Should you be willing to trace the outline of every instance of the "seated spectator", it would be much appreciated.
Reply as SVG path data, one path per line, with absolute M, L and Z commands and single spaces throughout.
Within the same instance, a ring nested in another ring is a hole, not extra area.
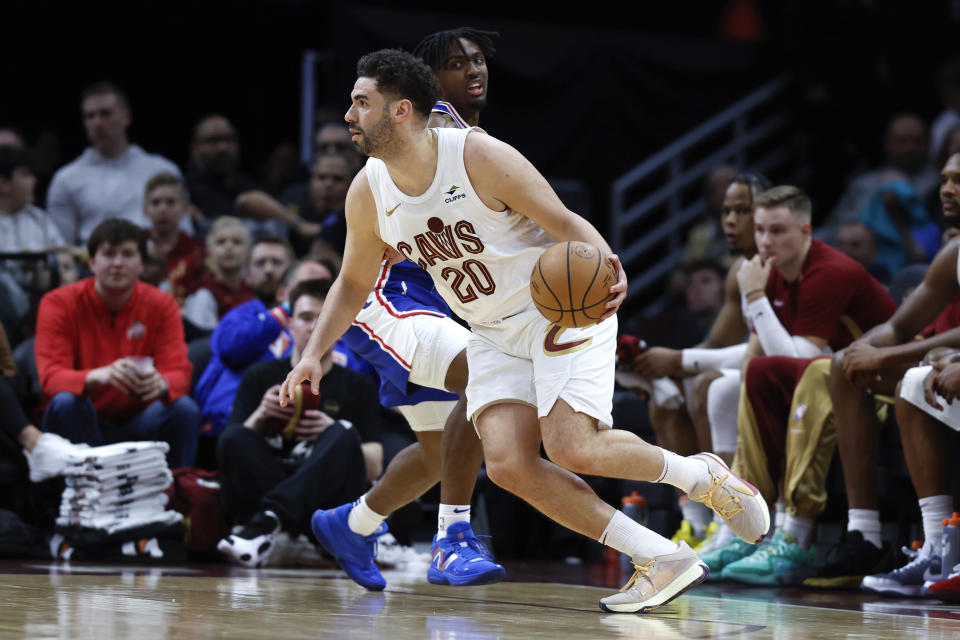
M 246 275 L 246 282 L 253 290 L 255 296 L 268 307 L 272 307 L 285 300 L 277 298 L 281 293 L 284 278 L 294 263 L 294 254 L 292 248 L 284 238 L 267 236 L 256 240 L 251 248 L 249 263 Z
M 382 470 L 382 448 L 380 440 L 380 409 L 376 388 L 366 376 L 334 363 L 332 350 L 323 356 L 319 396 L 314 396 L 305 385 L 300 411 L 295 413 L 293 406 L 279 406 L 279 385 L 301 357 L 330 286 L 330 280 L 307 280 L 295 286 L 290 295 L 292 311 L 288 326 L 294 343 L 289 357 L 254 364 L 244 373 L 227 427 L 219 441 L 217 451 L 222 502 L 228 519 L 245 524 L 241 530 L 221 541 L 217 548 L 236 562 L 251 567 L 263 565 L 272 550 L 274 537 L 282 531 L 310 536 L 310 516 L 315 509 L 330 508 L 357 499 Z
M 817 236 L 832 242 L 840 223 L 860 219 L 861 213 L 871 198 L 883 184 L 897 180 L 906 181 L 922 203 L 931 191 L 935 191 L 938 181 L 937 173 L 928 162 L 927 154 L 928 146 L 927 127 L 920 118 L 912 114 L 899 114 L 889 121 L 884 138 L 884 148 L 886 159 L 882 167 L 856 175 L 850 182 L 834 209 L 818 229 Z
M 860 219 L 874 234 L 877 247 L 876 262 L 890 273 L 895 273 L 908 264 L 929 262 L 940 247 L 940 229 L 929 214 L 913 187 L 904 180 L 893 180 L 880 186 L 869 200 L 861 212 Z
M 841 251 L 861 264 L 872 276 L 885 285 L 890 283 L 891 275 L 884 266 L 876 263 L 877 252 L 876 239 L 871 229 L 859 221 L 852 221 L 841 224 L 837 233 L 837 248 Z
M 286 190 L 281 197 L 281 201 L 293 208 L 301 218 L 320 225 L 319 236 L 342 254 L 346 235 L 346 224 L 344 214 L 345 197 L 354 174 L 350 160 L 342 154 L 324 152 L 315 158 L 309 182 L 305 184 L 294 185 Z M 306 254 L 311 248 L 311 239 L 294 233 L 290 235 L 290 239 L 298 256 Z
M 5 333 L 0 325 L 0 431 L 13 443 L 17 443 L 22 447 L 28 462 L 30 481 L 39 482 L 59 475 L 67 463 L 67 456 L 79 447 L 52 433 L 44 433 L 31 423 L 25 414 L 11 382 L 17 372 L 10 346 Z
M 956 509 L 955 496 L 951 495 L 951 465 L 960 451 L 958 435 L 960 431 L 960 406 L 952 403 L 960 395 L 959 339 L 952 348 L 942 347 L 928 351 L 919 367 L 908 369 L 901 382 L 895 402 L 897 423 L 911 480 L 918 497 L 921 512 L 924 543 L 917 557 L 909 565 L 892 572 L 864 577 L 862 585 L 865 589 L 899 597 L 926 595 L 925 584 L 905 580 L 906 574 L 923 572 L 920 580 L 934 582 L 946 579 L 957 567 L 941 566 L 941 546 L 943 523 Z
M 709 258 L 723 260 L 728 259 L 727 246 L 721 226 L 718 222 L 722 216 L 724 198 L 729 185 L 738 172 L 734 167 L 727 165 L 720 165 L 711 171 L 705 183 L 704 199 L 707 205 L 707 209 L 696 224 L 688 233 L 685 246 L 684 260 L 690 262 L 705 258 Z
M 334 277 L 328 268 L 315 262 L 303 262 L 287 271 L 282 287 L 279 282 L 273 288 L 274 296 L 268 299 L 260 289 L 257 298 L 244 303 L 227 313 L 214 330 L 210 343 L 212 354 L 208 364 L 198 381 L 194 394 L 202 410 L 202 434 L 215 437 L 222 431 L 231 410 L 244 371 L 255 362 L 288 357 L 292 348 L 292 340 L 287 329 L 290 313 L 287 298 L 288 292 L 305 280 Z M 273 249 L 280 245 L 261 243 L 264 247 Z M 264 278 L 265 283 L 272 282 L 272 278 Z M 256 268 L 254 259 L 250 272 Z
M 189 206 L 184 193 L 182 181 L 173 174 L 164 172 L 152 177 L 145 188 L 144 215 L 152 225 L 147 229 L 149 262 L 145 267 L 142 280 L 169 292 L 182 308 L 188 295 L 194 292 L 199 286 L 199 280 L 203 274 L 206 257 L 206 247 L 203 241 L 192 236 L 180 229 L 180 222 L 189 212 Z
M 125 220 L 109 219 L 96 226 L 87 243 L 93 276 L 47 293 L 40 302 L 35 345 L 38 372 L 46 405 L 42 426 L 43 431 L 57 433 L 75 443 L 86 443 L 93 446 L 128 440 L 164 440 L 170 445 L 168 460 L 171 468 L 191 465 L 196 451 L 199 416 L 197 406 L 187 394 L 191 369 L 178 308 L 172 296 L 138 280 L 146 253 L 146 237 L 140 228 Z
M 712 259 L 701 259 L 688 264 L 675 274 L 675 292 L 669 298 L 665 309 L 656 315 L 631 318 L 625 325 L 628 332 L 643 336 L 648 343 L 677 349 L 694 345 L 705 338 L 717 313 L 723 305 L 725 272 L 719 262 Z
M 875 407 L 875 395 L 894 396 L 897 385 L 907 370 L 916 365 L 932 349 L 943 346 L 960 346 L 957 297 L 960 290 L 957 280 L 958 243 L 954 241 L 943 248 L 933 260 L 922 282 L 904 300 L 893 316 L 833 357 L 829 382 L 837 429 L 837 443 L 843 470 L 849 507 L 847 536 L 839 546 L 828 553 L 826 562 L 818 566 L 814 577 L 845 577 L 854 581 L 880 571 L 878 564 L 883 558 L 881 551 L 881 527 L 877 493 L 878 440 L 879 424 Z M 960 153 L 949 158 L 942 170 L 941 197 L 944 217 L 956 219 L 960 211 L 956 205 L 960 196 Z M 923 584 L 922 572 L 932 548 L 929 544 L 923 553 L 887 579 L 897 581 L 899 585 L 886 584 L 885 588 L 911 589 Z M 921 515 L 926 521 L 940 507 L 921 504 Z M 928 337 L 919 341 L 914 338 L 922 331 Z M 919 574 L 914 570 L 918 564 L 922 566 Z
M 340 116 L 336 121 L 324 123 L 316 130 L 314 152 L 318 156 L 325 153 L 330 154 L 340 154 L 347 158 L 351 166 L 351 174 L 356 174 L 366 161 L 366 156 L 360 152 L 357 146 L 352 140 L 352 136 Z
M 288 226 L 307 236 L 314 234 L 320 229 L 302 220 L 272 197 L 250 176 L 240 169 L 240 145 L 236 127 L 224 116 L 216 113 L 202 117 L 195 127 L 191 147 L 191 159 L 186 181 L 191 200 L 203 215 L 196 221 L 204 237 L 217 217 L 228 216 L 244 218 L 247 226 L 255 237 L 266 235 L 285 236 Z
M 661 406 L 654 399 L 648 404 L 650 421 L 660 445 L 681 455 L 689 455 L 701 451 L 713 451 L 731 465 L 736 447 L 736 405 L 740 384 L 739 366 L 746 346 L 743 342 L 749 332 L 743 315 L 741 293 L 737 279 L 739 267 L 756 254 L 753 214 L 757 197 L 771 185 L 764 177 L 754 174 L 739 174 L 729 183 L 722 204 L 721 224 L 730 253 L 737 257 L 725 276 L 723 305 L 703 341 L 693 348 L 679 350 L 653 346 L 636 356 L 631 364 L 633 370 L 649 380 L 665 377 L 681 378 L 686 403 L 675 409 Z M 683 517 L 680 528 L 671 540 L 686 541 L 692 547 L 711 537 L 721 523 L 711 523 L 714 514 L 703 505 L 681 496 L 679 504 Z M 718 411 L 717 398 L 725 398 L 730 406 Z M 713 416 L 724 415 L 726 419 L 709 419 L 708 406 L 713 408 Z
M 786 505 L 784 521 L 774 523 L 775 533 L 771 543 L 761 546 L 740 543 L 723 530 L 713 537 L 730 541 L 701 555 L 713 575 L 754 584 L 779 584 L 786 570 L 811 567 L 816 555 L 809 548 L 815 520 L 826 504 L 825 480 L 835 441 L 827 396 L 830 360 L 815 358 L 845 347 L 865 331 L 887 320 L 897 307 L 885 288 L 858 263 L 811 236 L 811 200 L 795 186 L 777 186 L 758 196 L 753 220 L 759 254 L 739 268 L 737 278 L 744 300 L 744 317 L 753 330 L 742 359 L 743 383 L 736 415 L 737 437 L 733 471 L 757 488 L 769 503 L 779 496 Z M 810 384 L 818 384 L 820 402 L 790 413 L 792 397 L 802 389 L 806 370 L 815 372 Z
M 700 338 L 705 337 L 717 314 L 723 306 L 724 298 L 724 286 L 725 272 L 720 263 L 714 260 L 709 259 L 698 261 L 685 265 L 686 283 L 685 293 L 687 310 L 695 319 L 695 333 Z
M 129 140 L 127 131 L 131 122 L 130 104 L 124 92 L 113 84 L 101 82 L 84 89 L 81 99 L 82 115 L 90 145 L 81 156 L 57 171 L 52 180 L 47 195 L 47 210 L 68 244 L 83 245 L 97 225 L 108 218 L 125 219 L 141 227 L 148 225 L 143 210 L 144 188 L 150 178 L 160 172 L 168 172 L 180 177 L 177 166 L 161 156 L 149 154 Z
M 198 290 L 188 297 L 184 309 L 184 317 L 200 328 L 211 330 L 227 311 L 253 298 L 253 291 L 244 279 L 243 274 L 250 255 L 251 243 L 250 232 L 240 219 L 224 215 L 213 224 L 207 237 L 207 251 L 206 272 L 198 279 Z
M 56 226 L 44 211 L 32 204 L 34 197 L 35 180 L 29 165 L 26 150 L 11 146 L 0 146 L 0 252 L 19 252 L 42 251 L 64 245 L 63 237 Z

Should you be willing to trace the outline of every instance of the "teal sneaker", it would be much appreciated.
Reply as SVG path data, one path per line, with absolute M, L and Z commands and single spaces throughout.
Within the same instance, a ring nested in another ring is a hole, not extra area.
M 714 549 L 706 551 L 700 554 L 700 560 L 709 567 L 708 581 L 721 581 L 722 570 L 728 565 L 748 556 L 758 549 L 758 545 L 748 543 L 737 537 L 733 537 L 726 543 Z
M 761 546 L 756 552 L 735 562 L 726 565 L 722 571 L 722 578 L 753 585 L 772 586 L 782 585 L 782 576 L 789 571 L 812 566 L 816 559 L 815 549 L 802 549 L 793 535 L 785 531 L 778 530 L 769 544 Z

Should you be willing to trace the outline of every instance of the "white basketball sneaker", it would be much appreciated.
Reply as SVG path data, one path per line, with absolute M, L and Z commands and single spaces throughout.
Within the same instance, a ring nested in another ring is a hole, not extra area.
M 737 536 L 752 544 L 759 543 L 770 530 L 770 518 L 768 506 L 759 491 L 754 487 L 734 474 L 719 457 L 711 453 L 700 453 L 689 457 L 703 460 L 707 465 L 709 473 L 688 493 L 688 497 L 709 507 L 725 521 Z
M 600 599 L 600 608 L 606 611 L 618 613 L 644 613 L 662 606 L 705 580 L 710 571 L 684 541 L 680 542 L 677 551 L 656 557 L 647 563 L 640 564 L 634 563 L 635 572 L 619 593 Z

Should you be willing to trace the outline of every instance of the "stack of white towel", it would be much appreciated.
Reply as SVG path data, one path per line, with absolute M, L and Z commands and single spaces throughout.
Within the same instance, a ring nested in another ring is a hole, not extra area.
M 167 496 L 164 492 L 172 483 L 172 475 L 166 462 L 167 442 L 138 442 L 126 442 L 84 449 L 71 454 L 65 471 L 66 487 L 63 493 L 57 525 L 100 529 L 110 534 L 127 529 L 153 524 L 175 524 L 183 518 L 177 511 L 165 510 Z

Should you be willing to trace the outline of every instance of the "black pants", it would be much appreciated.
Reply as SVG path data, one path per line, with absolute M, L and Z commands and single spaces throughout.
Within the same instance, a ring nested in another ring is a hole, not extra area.
M 20 433 L 30 423 L 23 410 L 11 384 L 5 377 L 0 376 L 0 431 L 10 438 L 14 443 L 19 442 Z
M 366 473 L 359 435 L 355 429 L 348 429 L 338 422 L 326 430 L 315 442 L 311 453 L 291 475 L 284 467 L 276 451 L 267 444 L 259 432 L 233 423 L 220 435 L 217 450 L 222 505 L 229 521 L 244 522 L 257 512 L 268 509 L 277 514 L 285 531 L 310 534 L 309 520 L 314 510 L 333 507 L 358 499 L 366 487 Z

